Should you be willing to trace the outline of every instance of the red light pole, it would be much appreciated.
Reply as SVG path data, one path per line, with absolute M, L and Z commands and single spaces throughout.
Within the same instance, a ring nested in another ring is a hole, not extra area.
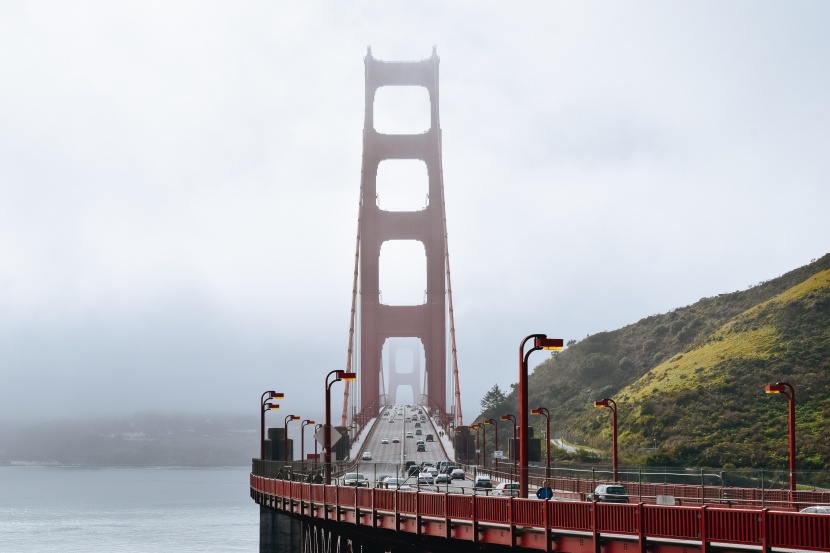
M 520 363 L 519 394 L 520 463 L 519 470 L 519 497 L 528 498 L 528 464 L 529 460 L 528 411 L 528 358 L 531 353 L 540 349 L 555 350 L 560 350 L 564 348 L 563 339 L 550 339 L 544 334 L 533 334 L 524 338 L 520 345 L 519 355 Z M 526 353 L 524 349 L 527 342 L 533 338 L 533 346 Z
M 514 475 L 516 468 L 516 446 L 517 434 L 516 417 L 511 414 L 501 415 L 500 419 L 503 421 L 508 421 L 512 422 L 513 426 L 513 439 L 511 451 L 509 453 L 512 464 L 511 471 L 511 481 L 514 481 Z
M 304 430 L 305 426 L 314 425 L 315 421 L 307 419 L 301 422 L 301 470 L 304 470 L 304 461 L 305 457 L 304 442 Z
M 486 433 L 485 429 L 484 424 L 480 423 L 476 426 L 481 430 L 482 434 L 481 444 L 482 452 L 482 464 L 485 469 L 487 467 L 486 446 Z
M 478 429 L 479 431 L 479 424 L 474 424 L 469 426 L 469 430 L 475 430 L 475 437 L 476 459 L 476 466 L 480 465 L 480 451 L 479 434 Z
M 279 404 L 267 403 L 268 400 L 273 399 L 283 399 L 285 394 L 272 391 L 265 391 L 261 397 L 261 444 L 260 459 L 264 458 L 264 426 L 265 412 L 269 410 L 274 410 L 279 409 Z
M 614 483 L 618 481 L 618 456 L 617 433 L 617 406 L 614 400 L 608 398 L 593 402 L 596 408 L 610 408 L 612 413 L 612 456 L 613 478 Z
M 327 485 L 331 483 L 331 474 L 332 470 L 331 463 L 331 421 L 330 388 L 332 384 L 341 380 L 350 382 L 356 380 L 356 373 L 339 370 L 334 370 L 327 374 L 325 380 L 325 420 L 324 433 L 325 477 L 324 481 Z M 333 375 L 336 377 L 329 383 L 329 378 Z
M 546 420 L 546 470 L 545 485 L 548 486 L 547 481 L 550 477 L 550 417 L 548 409 L 539 406 L 538 408 L 531 410 L 531 414 L 545 416 Z
M 316 438 L 314 441 L 314 468 L 316 471 L 318 459 L 318 451 L 317 444 L 318 442 Z M 315 425 L 314 430 L 315 436 L 319 430 L 319 429 L 323 427 L 322 423 Z
M 796 491 L 796 452 L 795 429 L 795 392 L 793 386 L 785 382 L 779 382 L 773 385 L 768 385 L 764 387 L 767 394 L 781 394 L 788 398 L 788 414 L 789 436 L 790 486 L 791 491 Z
M 288 441 L 287 424 L 291 421 L 298 421 L 302 417 L 293 415 L 289 415 L 285 417 L 284 432 L 284 463 L 288 464 L 288 446 L 287 448 Z
M 498 427 L 497 422 L 493 419 L 489 419 L 483 422 L 486 425 L 491 425 L 494 427 L 495 435 L 494 447 L 494 451 L 498 451 Z M 494 458 L 495 470 L 498 471 L 498 458 Z M 485 433 L 485 441 L 486 439 L 486 431 Z

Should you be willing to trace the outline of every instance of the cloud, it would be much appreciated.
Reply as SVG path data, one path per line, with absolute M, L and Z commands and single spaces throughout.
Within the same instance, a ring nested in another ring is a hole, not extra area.
M 4 4 L 0 14 L 0 167 L 0 415 L 40 416 L 45 388 L 52 411 L 92 414 L 118 409 L 175 408 L 207 400 L 218 409 L 247 410 L 263 389 L 283 388 L 288 408 L 320 410 L 324 373 L 345 366 L 360 182 L 366 46 L 384 60 L 423 59 L 438 46 L 445 191 L 462 391 L 468 417 L 487 388 L 516 381 L 515 348 L 529 332 L 545 332 L 568 339 L 623 326 L 646 316 L 777 276 L 827 252 L 826 211 L 830 196 L 828 76 L 818 68 L 830 51 L 826 3 L 803 2 L 785 9 L 774 3 L 699 3 L 681 6 L 653 3 L 511 6 L 428 2 L 406 8 L 381 4 L 140 4 L 27 2 Z

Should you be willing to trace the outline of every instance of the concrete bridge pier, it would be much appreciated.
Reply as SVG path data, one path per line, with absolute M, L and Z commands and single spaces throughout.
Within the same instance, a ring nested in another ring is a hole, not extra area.
M 302 551 L 302 524 L 299 520 L 283 514 L 276 510 L 260 506 L 260 553 L 296 553 Z

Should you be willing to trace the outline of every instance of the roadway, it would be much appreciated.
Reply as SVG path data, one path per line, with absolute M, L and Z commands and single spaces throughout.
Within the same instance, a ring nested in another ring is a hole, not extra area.
M 419 465 L 426 460 L 436 466 L 439 461 L 449 461 L 439 439 L 439 431 L 430 417 L 426 408 L 420 405 L 395 404 L 387 407 L 381 412 L 375 423 L 375 428 L 371 431 L 359 450 L 363 453 L 371 452 L 372 460 L 362 460 L 361 455 L 357 455 L 358 471 L 364 474 L 370 482 L 378 482 L 387 476 L 400 476 L 407 461 L 412 461 Z M 425 451 L 417 451 L 416 443 L 420 440 L 424 441 Z M 417 480 L 412 477 L 409 482 L 414 488 Z M 430 433 L 434 441 L 426 441 Z M 420 429 L 421 435 L 416 434 Z

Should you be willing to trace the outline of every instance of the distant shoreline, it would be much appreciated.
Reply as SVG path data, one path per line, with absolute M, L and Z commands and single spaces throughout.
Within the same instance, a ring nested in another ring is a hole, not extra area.
M 191 469 L 195 468 L 202 469 L 229 468 L 236 468 L 249 467 L 251 464 L 229 465 L 190 465 L 172 464 L 168 465 L 164 464 L 74 464 L 56 462 L 14 461 L 7 463 L 0 464 L 0 467 L 43 467 L 76 468 L 176 468 Z

